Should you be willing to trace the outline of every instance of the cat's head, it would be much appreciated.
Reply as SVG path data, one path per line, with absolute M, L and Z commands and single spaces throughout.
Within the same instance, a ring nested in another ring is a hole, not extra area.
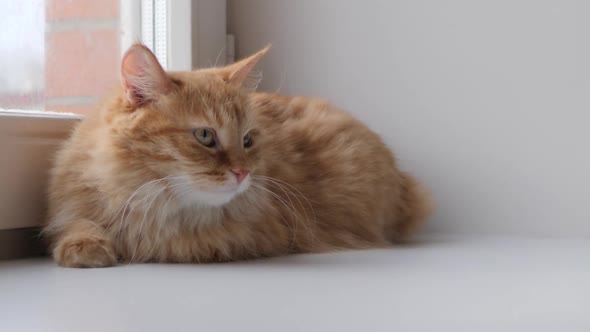
M 132 172 L 146 176 L 146 180 L 164 179 L 160 182 L 190 204 L 194 203 L 211 206 L 220 206 L 229 202 L 237 195 L 247 190 L 252 181 L 252 176 L 261 166 L 260 130 L 255 122 L 248 89 L 244 87 L 255 64 L 267 51 L 268 47 L 245 59 L 226 67 L 180 72 L 166 72 L 149 49 L 142 45 L 133 45 L 123 57 L 121 68 L 122 93 L 119 99 L 122 107 L 108 119 L 112 141 L 118 150 L 118 155 Z

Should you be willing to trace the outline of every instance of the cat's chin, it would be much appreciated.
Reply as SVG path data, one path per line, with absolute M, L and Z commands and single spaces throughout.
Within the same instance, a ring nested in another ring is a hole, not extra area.
M 215 207 L 220 207 L 227 204 L 232 201 L 237 194 L 237 191 L 214 192 L 202 191 L 195 191 L 185 195 L 185 203 L 189 205 L 195 205 Z
M 183 195 L 185 198 L 185 203 L 189 205 L 198 205 L 214 207 L 220 207 L 229 203 L 237 196 L 247 190 L 250 185 L 250 177 L 248 176 L 243 182 L 238 185 L 227 187 L 221 187 L 214 190 L 195 190 Z

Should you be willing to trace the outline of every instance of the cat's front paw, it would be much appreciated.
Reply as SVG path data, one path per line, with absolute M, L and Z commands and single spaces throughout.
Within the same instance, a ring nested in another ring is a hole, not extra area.
M 53 256 L 57 263 L 63 267 L 86 268 L 107 267 L 116 265 L 117 261 L 117 257 L 112 243 L 105 239 L 99 239 L 91 237 L 69 237 L 59 242 L 53 251 Z

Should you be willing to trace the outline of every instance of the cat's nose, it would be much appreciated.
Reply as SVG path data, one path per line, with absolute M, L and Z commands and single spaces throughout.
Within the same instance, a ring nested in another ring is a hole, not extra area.
M 230 170 L 234 174 L 235 174 L 238 184 L 241 184 L 246 177 L 248 176 L 249 172 L 248 170 L 240 168 L 234 168 Z

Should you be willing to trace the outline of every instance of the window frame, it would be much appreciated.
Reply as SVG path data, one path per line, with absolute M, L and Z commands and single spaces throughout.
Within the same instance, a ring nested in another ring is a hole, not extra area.
M 192 47 L 186 47 L 193 44 L 192 31 L 192 5 L 199 9 L 199 4 L 204 1 L 178 0 L 166 0 L 166 63 L 162 63 L 166 70 L 179 71 L 192 69 Z M 121 0 L 120 4 L 121 14 L 121 28 L 122 32 L 120 49 L 122 54 L 134 43 L 141 40 L 142 32 L 142 20 L 146 19 L 142 13 L 142 4 L 145 0 Z M 163 0 L 146 0 L 148 1 L 161 1 Z M 157 28 L 152 25 L 153 29 Z M 151 34 L 155 34 L 154 30 Z
M 0 200 L 12 197 L 19 197 L 17 203 L 9 206 L 0 202 L 0 206 L 4 207 L 0 212 L 0 231 L 10 230 L 40 226 L 44 219 L 46 190 L 45 186 L 54 153 L 62 142 L 69 137 L 71 131 L 84 115 L 38 111 L 14 110 L 4 111 L 0 106 L 0 148 L 3 146 L 7 149 L 0 149 L 0 178 L 6 179 L 13 176 L 21 177 L 15 186 L 0 185 Z M 221 7 L 225 10 L 225 0 L 167 0 L 167 70 L 191 70 L 194 63 L 198 65 L 197 57 L 193 57 L 193 52 L 199 43 L 196 39 L 209 35 L 212 28 L 216 36 L 207 38 L 219 40 L 221 35 L 220 26 L 197 26 L 199 18 L 215 7 L 215 15 L 219 15 Z M 129 46 L 141 39 L 141 0 L 120 0 L 120 24 L 121 30 L 120 47 L 122 55 Z M 19 169 L 26 169 L 28 173 L 24 176 L 14 172 Z M 225 15 L 223 20 L 223 43 L 225 43 Z M 7 148 L 17 146 L 18 149 Z M 193 19 L 194 13 L 199 13 Z M 12 155 L 6 154 L 10 150 Z M 198 35 L 193 33 L 199 31 Z

